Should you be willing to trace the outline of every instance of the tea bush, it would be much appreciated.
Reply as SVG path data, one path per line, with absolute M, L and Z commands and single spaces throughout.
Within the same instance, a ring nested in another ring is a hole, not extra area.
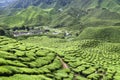
M 44 36 L 40 37 L 29 37 L 28 39 L 19 41 L 9 38 L 2 36 L 0 36 L 0 79 L 3 80 L 52 80 L 119 80 L 120 71 L 119 66 L 120 68 L 120 53 L 119 55 L 120 49 L 120 43 L 115 43 L 105 42 L 98 40 L 76 40 L 70 41 L 66 39 L 53 38 L 49 38 Z

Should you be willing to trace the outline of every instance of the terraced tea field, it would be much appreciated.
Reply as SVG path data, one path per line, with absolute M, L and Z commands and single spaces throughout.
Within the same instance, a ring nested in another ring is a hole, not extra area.
M 29 38 L 25 40 L 17 41 L 17 40 L 1 36 L 0 37 L 0 80 L 119 80 L 120 78 L 120 43 L 112 43 L 95 40 L 65 40 L 56 38 L 40 37 L 29 37 Z

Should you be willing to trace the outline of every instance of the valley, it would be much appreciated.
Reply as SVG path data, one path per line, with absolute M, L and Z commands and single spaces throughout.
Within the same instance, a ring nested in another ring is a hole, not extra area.
M 23 0 L 1 0 L 0 3 L 0 80 L 120 80 L 120 0 Z

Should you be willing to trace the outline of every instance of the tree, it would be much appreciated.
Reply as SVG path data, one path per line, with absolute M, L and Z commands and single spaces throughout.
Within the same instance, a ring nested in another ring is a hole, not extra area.
M 1 36 L 5 35 L 5 31 L 2 29 L 0 29 L 0 34 Z

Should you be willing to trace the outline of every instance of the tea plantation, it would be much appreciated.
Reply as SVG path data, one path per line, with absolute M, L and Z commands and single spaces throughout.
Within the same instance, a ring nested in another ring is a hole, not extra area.
M 72 40 L 68 39 L 50 38 L 45 36 L 37 37 L 30 37 L 24 40 L 17 40 L 1 36 L 0 37 L 0 80 L 120 80 L 120 43 L 115 43 L 105 42 L 98 40 Z

